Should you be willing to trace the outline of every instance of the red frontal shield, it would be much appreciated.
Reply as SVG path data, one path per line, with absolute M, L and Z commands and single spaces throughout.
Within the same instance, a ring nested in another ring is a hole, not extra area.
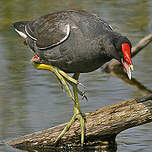
M 123 43 L 122 46 L 122 50 L 124 58 L 121 59 L 123 65 L 128 75 L 129 79 L 131 79 L 131 69 L 133 72 L 133 67 L 131 59 L 131 49 L 128 43 Z

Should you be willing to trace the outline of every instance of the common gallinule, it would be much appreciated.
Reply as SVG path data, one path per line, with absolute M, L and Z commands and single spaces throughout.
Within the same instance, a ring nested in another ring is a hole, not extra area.
M 69 11 L 63 11 L 45 15 L 32 21 L 18 22 L 13 24 L 16 31 L 25 39 L 25 43 L 30 47 L 34 54 L 32 61 L 33 65 L 38 69 L 43 69 L 53 71 L 58 78 L 60 82 L 64 85 L 73 101 L 74 101 L 74 114 L 72 118 L 56 140 L 57 144 L 62 137 L 76 119 L 80 120 L 81 128 L 81 145 L 85 144 L 84 143 L 84 135 L 85 133 L 84 118 L 81 112 L 79 103 L 78 94 L 85 96 L 77 87 L 78 84 L 80 84 L 78 80 L 80 73 L 85 73 L 93 71 L 97 69 L 107 62 L 114 58 L 120 62 L 124 67 L 127 73 L 129 78 L 131 79 L 131 70 L 133 70 L 133 67 L 131 59 L 131 42 L 124 36 L 116 32 L 114 32 L 110 25 L 107 22 L 93 14 L 91 14 L 85 11 L 79 11 L 71 10 Z M 70 89 L 68 84 L 72 85 L 73 89 L 73 95 Z M 74 73 L 73 77 L 72 77 L 66 73 Z

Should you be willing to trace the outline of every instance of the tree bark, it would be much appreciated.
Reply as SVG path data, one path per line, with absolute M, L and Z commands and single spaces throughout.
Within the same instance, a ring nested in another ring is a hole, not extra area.
M 152 94 L 141 98 L 127 100 L 108 106 L 104 107 L 94 112 L 93 112 L 86 117 L 86 132 L 85 147 L 89 147 L 93 146 L 95 148 L 100 148 L 104 145 L 111 146 L 113 147 L 115 144 L 115 139 L 116 135 L 125 130 L 129 128 L 141 125 L 152 121 Z M 67 124 L 61 124 L 61 125 L 45 130 L 37 132 L 6 142 L 6 144 L 7 144 L 16 148 L 23 149 L 39 149 L 43 148 L 44 151 L 44 149 L 49 147 L 49 149 L 55 147 L 55 140 L 65 126 Z M 79 147 L 80 145 L 80 126 L 78 121 L 76 121 L 71 127 L 69 131 L 63 137 L 58 145 L 59 150 L 60 149 L 72 147 Z

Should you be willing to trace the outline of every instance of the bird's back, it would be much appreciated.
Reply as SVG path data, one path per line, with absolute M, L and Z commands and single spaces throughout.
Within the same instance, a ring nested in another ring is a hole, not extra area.
M 107 35 L 113 31 L 109 24 L 100 18 L 95 15 L 89 13 L 85 11 L 63 11 L 55 13 L 45 15 L 28 23 L 25 29 L 28 35 L 27 43 L 38 55 L 47 64 L 51 64 L 58 67 L 67 72 L 89 72 L 95 70 L 101 66 L 107 61 L 110 59 L 102 54 L 101 50 L 102 48 L 104 52 L 105 46 L 102 44 L 107 42 Z
M 66 22 L 70 24 L 70 34 L 67 40 L 62 43 L 58 47 L 54 48 L 48 52 L 47 56 L 52 55 L 52 57 L 48 57 L 48 63 L 55 65 L 67 72 L 90 72 L 95 70 L 102 66 L 104 63 L 110 60 L 109 57 L 105 56 L 102 54 L 101 47 L 102 43 L 105 43 L 107 37 L 107 33 L 112 31 L 111 27 L 104 21 L 98 17 L 87 12 L 83 11 L 69 11 L 67 12 L 62 12 L 64 13 L 62 14 L 67 13 L 67 17 Z M 104 46 L 102 46 L 104 52 Z M 103 40 L 101 43 L 101 39 Z

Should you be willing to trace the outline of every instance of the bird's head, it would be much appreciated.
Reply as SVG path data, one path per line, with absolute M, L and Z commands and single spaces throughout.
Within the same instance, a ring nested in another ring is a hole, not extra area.
M 118 37 L 117 41 L 114 42 L 116 50 L 115 60 L 116 58 L 123 66 L 125 70 L 126 71 L 129 78 L 130 80 L 131 78 L 131 71 L 133 71 L 133 66 L 131 58 L 131 49 L 132 47 L 131 42 L 125 37 L 122 36 Z

